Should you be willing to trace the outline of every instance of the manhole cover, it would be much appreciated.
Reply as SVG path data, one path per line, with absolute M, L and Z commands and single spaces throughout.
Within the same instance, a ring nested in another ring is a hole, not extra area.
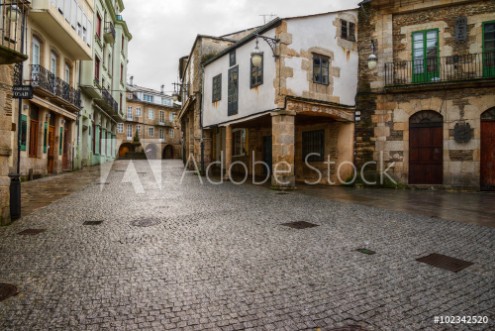
M 368 331 L 362 327 L 354 325 L 349 325 L 351 326 L 340 327 L 340 328 L 331 329 L 328 331 Z
M 141 219 L 133 221 L 131 223 L 132 226 L 141 227 L 150 227 L 158 225 L 161 223 L 160 220 L 156 219 Z
M 418 262 L 426 263 L 435 267 L 447 270 L 454 272 L 458 272 L 474 264 L 473 263 L 443 255 L 434 253 L 425 257 L 417 259 Z
M 0 301 L 3 301 L 10 297 L 14 296 L 18 294 L 18 290 L 16 286 L 10 284 L 0 283 Z
M 359 248 L 361 249 L 357 249 L 357 251 L 363 254 L 369 255 L 373 255 L 377 253 L 376 252 L 365 248 Z
M 45 229 L 27 229 L 17 233 L 20 235 L 33 236 L 37 235 L 46 231 Z
M 303 221 L 296 221 L 298 222 L 293 222 L 282 224 L 284 226 L 290 227 L 296 229 L 302 229 L 311 228 L 319 226 L 315 224 Z
M 104 222 L 102 221 L 87 221 L 82 224 L 84 225 L 91 226 L 95 226 L 100 225 Z

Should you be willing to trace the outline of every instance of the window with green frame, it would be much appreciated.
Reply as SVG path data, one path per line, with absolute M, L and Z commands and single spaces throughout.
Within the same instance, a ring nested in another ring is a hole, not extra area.
M 413 44 L 412 51 L 412 57 L 413 83 L 418 83 L 433 82 L 439 80 L 439 32 L 437 28 L 432 30 L 427 30 L 415 32 L 412 35 L 412 40 Z
M 26 115 L 22 115 L 21 117 L 20 136 L 21 134 L 20 141 L 21 147 L 21 151 L 25 151 L 28 149 L 26 148 L 27 142 L 27 117 Z
M 62 127 L 60 127 L 59 132 L 59 155 L 62 155 L 63 153 L 63 140 L 64 136 L 63 138 L 64 128 Z
M 45 122 L 44 124 L 43 141 L 43 153 L 46 153 L 47 151 L 48 128 L 48 122 Z
M 495 77 L 495 21 L 490 21 L 492 22 L 487 22 L 483 23 L 483 77 Z

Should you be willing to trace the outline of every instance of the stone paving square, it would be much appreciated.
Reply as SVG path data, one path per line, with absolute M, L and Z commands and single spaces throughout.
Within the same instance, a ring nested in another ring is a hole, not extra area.
M 15 284 L 20 294 L 0 302 L 0 330 L 317 330 L 352 329 L 393 331 L 414 330 L 495 330 L 495 228 L 452 221 L 414 213 L 333 200 L 295 191 L 282 196 L 265 187 L 250 185 L 201 185 L 196 175 L 187 173 L 181 186 L 182 164 L 179 160 L 150 164 L 146 161 L 133 161 L 145 193 L 136 194 L 132 184 L 121 181 L 127 173 L 112 171 L 105 180 L 109 185 L 91 185 L 101 180 L 96 174 L 87 185 L 41 209 L 36 210 L 10 226 L 0 228 L 0 283 Z M 471 262 L 471 266 L 456 273 L 415 261 L 434 252 Z M 434 324 L 434 316 L 488 316 L 488 324 Z M 293 229 L 282 224 L 301 221 L 312 223 L 319 226 L 305 229 Z M 47 229 L 36 236 L 18 236 L 24 229 Z M 113 168 L 126 169 L 129 161 L 117 161 Z M 155 181 L 155 172 L 161 172 L 163 179 L 161 187 Z M 99 226 L 84 226 L 86 221 L 104 221 Z M 359 247 L 375 251 L 374 255 L 360 254 Z M 134 226 L 137 222 L 147 226 Z

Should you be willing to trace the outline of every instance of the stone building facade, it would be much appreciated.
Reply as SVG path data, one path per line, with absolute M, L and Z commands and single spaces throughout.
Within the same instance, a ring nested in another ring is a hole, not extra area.
M 117 124 L 117 140 L 119 147 L 118 158 L 134 158 L 139 149 L 145 152 L 147 158 L 152 159 L 180 159 L 182 155 L 181 137 L 180 127 L 176 117 L 179 107 L 175 105 L 173 98 L 162 91 L 155 90 L 134 85 L 132 83 L 128 85 L 127 98 L 127 111 L 124 123 Z M 136 134 L 139 139 L 139 143 L 135 142 Z
M 361 3 L 359 28 L 360 78 L 356 109 L 362 113 L 361 122 L 357 125 L 356 160 L 360 164 L 374 159 L 378 165 L 383 159 L 382 169 L 390 167 L 389 173 L 397 182 L 407 185 L 421 187 L 463 188 L 489 190 L 495 189 L 495 67 L 495 2 L 487 0 L 459 1 L 372 0 Z M 368 68 L 368 58 L 373 51 L 371 41 L 378 60 L 378 66 L 372 69 Z

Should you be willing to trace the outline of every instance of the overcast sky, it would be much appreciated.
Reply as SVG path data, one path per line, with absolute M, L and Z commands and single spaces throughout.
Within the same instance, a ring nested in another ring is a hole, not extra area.
M 177 81 L 179 58 L 189 54 L 196 36 L 201 34 L 218 36 L 264 24 L 262 14 L 274 14 L 279 17 L 297 16 L 344 9 L 355 8 L 361 0 L 146 0 L 124 0 L 125 9 L 122 14 L 127 22 L 133 38 L 129 46 L 129 58 L 128 77 L 134 76 L 134 83 L 143 86 L 159 90 L 161 85 L 165 83 L 165 90 L 169 92 L 173 91 L 173 83 Z

